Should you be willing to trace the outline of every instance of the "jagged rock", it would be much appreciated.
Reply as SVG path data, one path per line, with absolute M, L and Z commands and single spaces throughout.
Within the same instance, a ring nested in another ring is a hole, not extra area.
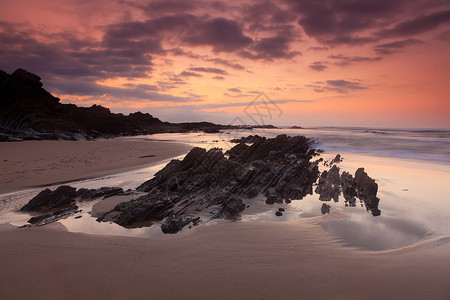
M 347 206 L 356 207 L 356 197 L 363 201 L 368 211 L 370 211 L 374 217 L 381 214 L 381 212 L 378 208 L 379 198 L 376 197 L 378 189 L 378 184 L 364 172 L 364 168 L 357 169 L 354 177 L 349 173 L 344 171 L 340 176 L 339 173 L 339 168 L 334 164 L 329 171 L 323 171 L 320 177 L 319 182 L 316 188 L 316 193 L 320 194 L 319 199 L 323 201 L 330 201 L 332 198 L 337 203 L 341 190 Z
M 84 200 L 87 199 L 92 199 L 102 197 L 106 198 L 109 197 L 123 193 L 123 189 L 119 187 L 102 187 L 98 189 L 88 189 L 82 188 L 78 190 L 77 191 L 77 196 Z
M 52 191 L 48 188 L 42 191 L 36 196 L 32 198 L 29 202 L 20 209 L 20 211 L 29 212 L 33 211 L 40 212 L 54 211 L 55 210 L 70 207 L 76 207 L 75 204 L 77 199 L 85 200 L 89 199 L 93 199 L 101 197 L 106 197 L 119 194 L 123 192 L 122 188 L 114 187 L 103 187 L 99 189 L 81 189 L 77 190 L 74 187 L 63 185 Z
M 318 185 L 314 191 L 320 195 L 319 199 L 323 201 L 329 201 L 333 198 L 335 202 L 338 202 L 340 191 L 340 181 L 339 168 L 334 165 L 329 171 L 325 171 L 321 174 Z
M 170 234 L 174 234 L 180 231 L 183 227 L 187 225 L 193 221 L 193 219 L 189 217 L 187 218 L 182 217 L 184 216 L 179 216 L 169 215 L 161 225 L 161 229 L 163 233 Z
M 333 158 L 330 162 L 330 166 L 331 165 L 342 162 L 343 160 L 340 154 L 337 154 L 334 159 Z
M 36 226 L 40 226 L 55 222 L 69 217 L 70 216 L 78 212 L 78 207 L 75 205 L 66 208 L 55 211 L 53 213 L 49 213 L 42 215 L 33 217 L 28 220 L 28 224 L 29 223 Z
M 216 217 L 217 218 L 227 218 L 240 212 L 243 211 L 246 207 L 245 203 L 243 202 L 241 198 L 235 197 L 231 197 L 223 202 L 222 205 L 222 209 Z
M 267 138 L 257 135 L 250 135 L 246 137 L 242 137 L 238 139 L 237 138 L 235 139 L 230 140 L 230 142 L 235 143 L 253 143 L 257 142 L 261 140 L 265 140 Z
M 325 203 L 323 203 L 321 209 L 322 214 L 325 214 L 330 212 L 330 208 L 331 206 Z
M 381 212 L 378 208 L 379 200 L 376 196 L 377 195 L 378 187 L 377 183 L 371 178 L 367 174 L 364 170 L 364 168 L 360 168 L 356 170 L 354 182 L 356 186 L 357 194 L 360 199 L 363 200 L 366 206 L 367 210 L 370 210 L 373 215 L 377 216 L 381 214 Z
M 187 212 L 198 213 L 212 206 L 215 211 L 210 218 L 228 218 L 244 210 L 246 206 L 242 198 L 250 199 L 261 193 L 275 202 L 281 203 L 285 199 L 300 199 L 312 192 L 312 185 L 318 177 L 318 168 L 317 163 L 311 163 L 310 140 L 302 136 L 292 137 L 282 135 L 272 139 L 261 139 L 249 146 L 240 143 L 227 152 L 228 159 L 220 149 L 214 148 L 207 151 L 201 148 L 194 148 L 187 154 L 183 160 L 173 160 L 161 170 L 155 174 L 154 178 L 142 184 L 136 189 L 147 194 L 128 202 L 119 204 L 110 212 L 104 215 L 107 220 L 111 219 L 118 224 L 124 226 L 129 226 L 134 223 L 149 220 L 161 220 L 171 215 L 182 216 Z
M 36 196 L 30 200 L 27 204 L 20 209 L 20 211 L 28 212 L 33 211 L 48 211 L 76 204 L 75 203 L 75 198 L 77 197 L 76 188 L 68 186 L 59 186 L 56 190 L 52 191 L 48 188 L 42 191 Z

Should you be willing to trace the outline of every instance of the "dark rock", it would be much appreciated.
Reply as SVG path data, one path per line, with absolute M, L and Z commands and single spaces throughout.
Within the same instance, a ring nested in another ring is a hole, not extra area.
M 286 210 L 283 208 L 278 208 L 278 211 L 283 212 Z
M 246 137 L 242 137 L 238 139 L 234 139 L 230 140 L 230 142 L 235 143 L 254 143 L 263 140 L 267 139 L 264 137 L 262 137 L 258 135 L 250 135 Z
M 275 214 L 277 216 L 281 216 L 284 214 L 282 212 L 278 211 L 276 211 Z
M 28 212 L 33 211 L 45 212 L 68 207 L 73 207 L 75 204 L 77 199 L 86 200 L 102 197 L 107 197 L 123 193 L 123 189 L 116 187 L 103 187 L 99 189 L 84 189 L 84 188 L 77 190 L 73 187 L 64 185 L 58 187 L 56 190 L 52 191 L 48 188 L 42 191 L 36 196 L 30 200 L 27 204 L 20 209 L 20 211 Z
M 219 218 L 228 218 L 244 210 L 246 207 L 245 203 L 243 202 L 241 198 L 237 197 L 231 197 L 227 199 L 222 203 L 222 209 L 216 217 Z
M 325 214 L 330 212 L 330 208 L 331 206 L 325 203 L 323 203 L 321 209 L 322 214 Z
M 340 154 L 337 154 L 334 159 L 333 158 L 330 162 L 330 166 L 331 165 L 342 162 L 343 160 Z
M 358 197 L 363 200 L 367 210 L 371 211 L 372 215 L 379 216 L 381 213 L 378 208 L 379 200 L 376 196 L 377 195 L 378 187 L 377 183 L 364 172 L 364 168 L 360 168 L 356 171 L 354 180 L 355 182 Z
M 33 217 L 28 220 L 28 224 L 29 223 L 35 226 L 40 226 L 55 222 L 69 217 L 70 216 L 78 212 L 78 210 L 77 212 L 78 207 L 74 205 L 73 206 L 67 207 L 66 208 L 55 211 L 53 213 L 49 213 L 42 215 Z
M 148 193 L 138 198 L 118 205 L 110 212 L 104 215 L 113 216 L 112 220 L 121 226 L 132 226 L 133 223 L 151 220 L 161 220 L 169 216 L 177 216 L 176 220 L 187 213 L 198 213 L 213 206 L 212 218 L 229 218 L 247 208 L 242 198 L 250 199 L 259 194 L 264 194 L 268 199 L 267 203 L 281 203 L 286 199 L 301 199 L 306 195 L 312 193 L 312 185 L 318 178 L 318 168 L 317 163 L 310 163 L 310 140 L 302 136 L 290 137 L 282 135 L 272 139 L 261 139 L 249 146 L 240 143 L 227 152 L 228 159 L 220 149 L 214 148 L 207 151 L 201 148 L 194 148 L 187 154 L 183 160 L 173 160 L 162 169 L 156 173 L 152 179 L 143 183 L 137 190 Z M 167 225 L 171 224 L 173 217 L 166 219 Z M 179 222 L 173 221 L 177 224 L 184 224 Z
M 315 192 L 321 195 L 320 196 L 319 199 L 323 201 L 329 201 L 333 198 L 335 202 L 338 202 L 340 191 L 340 181 L 339 168 L 335 165 L 328 171 L 324 171 L 321 175 L 317 186 Z
M 179 216 L 169 215 L 165 220 L 161 226 L 161 229 L 163 233 L 170 234 L 174 234 L 180 231 L 185 226 L 192 222 L 193 218 L 185 218 L 181 216 Z
M 27 204 L 20 209 L 20 211 L 48 211 L 76 204 L 75 203 L 75 198 L 77 197 L 76 188 L 68 186 L 59 186 L 56 190 L 52 191 L 48 188 L 42 191 L 36 196 L 30 200 Z

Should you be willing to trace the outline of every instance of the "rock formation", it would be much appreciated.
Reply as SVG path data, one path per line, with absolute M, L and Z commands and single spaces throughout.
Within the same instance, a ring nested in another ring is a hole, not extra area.
M 228 218 L 244 210 L 249 199 L 259 194 L 263 194 L 269 199 L 274 199 L 273 203 L 282 202 L 286 199 L 301 199 L 306 195 L 312 193 L 312 185 L 316 180 L 319 173 L 317 164 L 310 161 L 316 152 L 310 149 L 310 140 L 302 136 L 292 137 L 281 135 L 273 139 L 259 139 L 250 146 L 240 143 L 228 151 L 230 155 L 227 159 L 222 151 L 216 148 L 208 151 L 202 148 L 193 148 L 183 160 L 173 160 L 164 168 L 155 174 L 154 178 L 142 184 L 137 190 L 148 193 L 139 198 L 117 205 L 114 210 L 99 219 L 100 220 L 110 214 L 114 215 L 113 221 L 122 226 L 129 226 L 134 223 L 151 220 L 161 220 L 165 218 L 163 222 L 163 231 L 172 233 L 177 231 L 191 222 L 194 216 L 202 212 L 212 218 Z
M 377 192 L 379 186 L 361 168 L 357 170 L 354 177 L 347 172 L 340 173 L 340 169 L 335 164 L 328 170 L 324 170 L 319 178 L 319 163 L 324 161 L 320 159 L 313 160 L 318 151 L 310 147 L 313 141 L 302 136 L 289 137 L 285 135 L 280 135 L 275 138 L 254 138 L 251 146 L 241 142 L 225 153 L 217 148 L 207 150 L 195 147 L 181 160 L 173 160 L 155 174 L 153 178 L 140 185 L 137 189 L 142 195 L 132 200 L 120 203 L 110 211 L 100 216 L 97 221 L 112 221 L 124 227 L 130 227 L 157 222 L 161 222 L 161 230 L 165 233 L 176 233 L 186 226 L 195 226 L 203 221 L 218 218 L 233 218 L 249 206 L 257 195 L 265 196 L 265 202 L 270 205 L 298 200 L 313 192 L 313 185 L 318 181 L 315 191 L 322 201 L 338 201 L 341 192 L 347 205 L 354 206 L 357 197 L 365 204 L 367 209 L 375 216 L 379 215 Z M 25 211 L 40 211 L 48 214 L 30 219 L 30 223 L 44 224 L 77 212 L 76 201 L 104 197 L 124 192 L 119 188 L 102 188 L 94 190 L 82 189 L 77 190 L 68 186 L 61 186 L 54 191 L 44 190 L 20 210 Z M 330 204 L 323 203 L 321 209 L 322 215 L 330 212 Z M 278 208 L 274 215 L 283 216 L 284 208 Z
M 48 188 L 42 191 L 36 196 L 31 199 L 27 204 L 19 210 L 23 212 L 36 212 L 42 214 L 38 216 L 32 217 L 28 222 L 34 225 L 43 225 L 57 221 L 68 217 L 78 212 L 77 201 L 87 201 L 102 197 L 104 198 L 124 193 L 123 189 L 118 187 L 104 187 L 97 189 L 77 189 L 71 186 L 63 185 L 52 191 Z

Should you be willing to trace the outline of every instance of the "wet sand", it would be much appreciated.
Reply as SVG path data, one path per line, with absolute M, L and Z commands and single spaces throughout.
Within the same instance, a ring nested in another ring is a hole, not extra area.
M 30 141 L 6 143 L 0 143 L 0 194 L 28 187 L 50 185 L 50 184 L 68 182 L 84 178 L 91 178 L 113 174 L 141 167 L 166 159 L 186 153 L 193 147 L 186 144 L 170 142 L 155 141 L 133 138 L 118 138 L 109 140 L 93 141 Z
M 430 238 L 422 239 L 407 247 L 386 251 L 362 251 L 348 246 L 342 234 L 330 234 L 323 222 L 334 222 L 341 217 L 339 208 L 323 218 L 311 216 L 303 219 L 288 209 L 285 217 L 293 217 L 292 222 L 238 222 L 209 225 L 205 224 L 181 234 L 149 238 L 98 235 L 70 232 L 60 223 L 39 227 L 19 229 L 8 224 L 0 224 L 0 299 L 127 299 L 131 298 L 174 299 L 450 299 L 450 239 L 445 232 Z M 59 181 L 110 174 L 166 159 L 187 152 L 192 146 L 168 142 L 131 139 L 117 139 L 97 142 L 32 142 L 0 144 L 1 165 L 5 171 L 0 176 L 0 194 L 6 191 L 32 185 L 48 184 Z M 383 219 L 389 210 L 386 199 L 389 191 L 388 179 L 383 179 L 384 169 L 378 174 L 372 165 L 367 165 L 370 174 L 377 174 L 383 198 Z M 372 225 L 385 220 L 371 218 L 367 231 L 359 230 L 365 238 L 375 242 L 377 237 L 386 238 L 384 233 Z M 120 201 L 112 197 L 94 204 L 94 213 L 105 212 Z M 361 222 L 338 228 L 349 234 L 361 227 Z M 396 187 L 414 189 L 416 184 L 404 185 L 395 181 Z M 402 217 L 387 214 L 392 219 L 402 221 Z M 301 207 L 300 213 L 305 217 L 306 207 Z M 156 157 L 139 158 L 148 154 Z M 260 212 L 255 205 L 254 214 Z M 434 178 L 438 176 L 434 173 L 429 173 Z
M 0 226 L 0 298 L 5 299 L 145 299 L 150 297 L 154 299 L 450 299 L 450 244 L 448 240 L 385 252 L 362 252 L 342 247 L 320 228 L 307 222 L 293 224 L 236 222 L 201 227 L 189 234 L 180 236 L 168 236 L 160 239 L 98 236 L 66 232 L 62 225 L 56 223 L 46 227 L 18 229 L 6 224 Z

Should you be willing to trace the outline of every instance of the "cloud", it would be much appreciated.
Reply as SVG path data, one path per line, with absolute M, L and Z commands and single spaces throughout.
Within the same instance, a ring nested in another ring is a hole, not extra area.
M 309 47 L 308 50 L 313 51 L 327 51 L 330 49 L 327 47 L 320 47 L 314 46 L 316 47 Z
M 179 75 L 179 76 L 186 77 L 202 77 L 202 75 L 194 72 L 186 71 L 182 71 Z
M 242 93 L 235 94 L 231 94 L 226 92 L 222 95 L 229 97 L 238 98 L 245 97 L 249 97 L 250 95 Z
M 216 64 L 224 65 L 225 66 L 230 67 L 236 70 L 243 70 L 246 68 L 240 64 L 231 62 L 227 60 L 219 58 L 207 58 L 206 61 L 212 62 Z
M 237 93 L 241 93 L 242 92 L 241 89 L 237 88 L 229 88 L 226 90 Z
M 308 67 L 313 70 L 318 71 L 323 71 L 327 68 L 328 68 L 323 62 L 317 61 L 312 63 L 308 66 Z
M 228 74 L 225 70 L 216 68 L 206 67 L 192 67 L 188 69 L 192 71 L 202 72 L 218 74 L 222 75 L 226 75 Z
M 346 56 L 342 54 L 339 54 L 335 55 L 331 55 L 327 57 L 335 61 L 334 64 L 340 66 L 347 66 L 355 63 L 364 62 L 372 62 L 381 60 L 381 57 L 372 57 L 352 56 Z
M 374 50 L 377 54 L 382 55 L 387 55 L 395 53 L 401 52 L 407 47 L 413 45 L 424 44 L 424 42 L 420 40 L 414 39 L 405 39 L 407 40 L 402 40 L 383 44 L 375 45 Z
M 450 22 L 450 10 L 446 10 L 442 11 L 438 11 L 427 15 L 422 15 L 415 18 L 411 20 L 404 21 L 397 24 L 392 28 L 390 29 L 381 30 L 378 34 L 384 38 L 389 37 L 410 36 L 422 33 L 438 28 L 442 24 Z
M 328 80 L 324 82 L 318 81 L 320 82 L 314 82 L 313 84 L 305 85 L 308 87 L 313 88 L 314 91 L 320 93 L 327 92 L 348 93 L 351 91 L 362 90 L 368 89 L 368 87 L 362 85 L 360 82 L 356 81 L 351 81 L 339 79 L 340 80 Z
M 236 21 L 224 18 L 214 18 L 214 19 L 198 23 L 183 39 L 183 41 L 190 45 L 197 46 L 205 45 L 212 46 L 214 52 L 232 52 L 244 48 L 253 43 L 253 40 L 249 37 L 243 34 L 242 26 L 236 22 Z
M 54 79 L 46 81 L 45 85 L 48 90 L 54 93 L 65 95 L 90 96 L 93 98 L 99 98 L 108 99 L 109 102 L 121 102 L 124 98 L 136 102 L 172 102 L 176 103 L 185 102 L 197 102 L 201 100 L 185 97 L 181 97 L 155 92 L 160 89 L 154 85 L 138 84 L 127 84 L 122 87 L 115 87 L 103 85 L 87 79 L 73 79 L 69 80 Z
M 401 0 L 367 0 L 363 1 L 355 0 L 332 1 L 326 0 L 286 0 L 292 11 L 298 14 L 298 24 L 308 36 L 313 37 L 322 44 L 339 45 L 343 44 L 354 45 L 361 45 L 379 41 L 388 37 L 411 36 L 437 28 L 441 25 L 450 21 L 450 10 L 448 10 L 448 1 L 427 1 L 426 5 L 422 1 L 414 0 L 409 1 Z M 414 16 L 418 10 L 427 14 Z
M 437 37 L 439 40 L 450 42 L 450 30 L 446 30 L 448 31 L 445 31 L 439 34 Z
M 290 45 L 294 39 L 289 36 L 278 35 L 273 37 L 263 38 L 259 40 L 251 47 L 250 46 L 251 51 L 247 50 L 242 51 L 241 54 L 243 57 L 251 59 L 263 59 L 267 60 L 280 59 L 290 59 L 302 53 L 298 51 L 290 51 Z
M 358 1 L 354 0 L 340 1 L 314 0 L 306 0 L 302 1 L 288 0 L 291 9 L 299 14 L 298 23 L 307 35 L 315 38 L 321 42 L 332 44 L 362 44 L 372 41 L 370 37 L 366 36 L 356 36 L 353 34 L 365 31 L 379 24 L 379 20 L 385 20 L 394 14 L 399 7 L 400 1 L 380 0 L 374 0 Z
M 222 76 L 215 76 L 211 78 L 214 78 L 212 79 L 220 80 L 224 80 L 226 79 Z

